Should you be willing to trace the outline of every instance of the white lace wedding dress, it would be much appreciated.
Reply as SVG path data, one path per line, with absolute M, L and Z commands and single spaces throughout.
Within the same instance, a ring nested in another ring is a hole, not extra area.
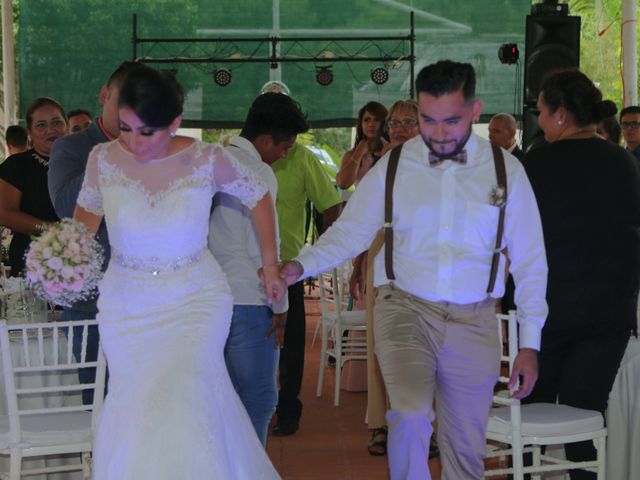
M 232 310 L 232 297 L 224 274 L 206 247 L 212 195 L 218 190 L 234 194 L 251 208 L 267 189 L 258 180 L 219 148 L 198 142 L 171 156 L 141 164 L 116 141 L 96 146 L 91 154 L 78 204 L 88 211 L 105 216 L 112 250 L 110 264 L 100 285 L 99 310 L 99 328 L 110 374 L 108 392 L 97 430 L 93 463 L 95 480 L 134 480 L 279 479 L 270 462 L 228 377 L 223 356 Z

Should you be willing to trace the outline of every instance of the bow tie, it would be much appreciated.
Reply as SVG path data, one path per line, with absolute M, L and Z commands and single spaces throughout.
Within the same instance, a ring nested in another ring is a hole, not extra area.
M 429 165 L 433 167 L 439 165 L 445 161 L 449 160 L 453 161 L 463 165 L 467 163 L 467 155 L 466 150 L 462 150 L 455 155 L 448 157 L 442 157 L 438 155 L 431 151 L 429 151 L 429 155 L 428 157 L 429 161 Z

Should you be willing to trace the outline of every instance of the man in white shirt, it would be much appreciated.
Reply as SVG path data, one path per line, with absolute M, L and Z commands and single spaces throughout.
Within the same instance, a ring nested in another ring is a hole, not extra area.
M 472 65 L 443 61 L 425 67 L 417 77 L 420 135 L 405 143 L 400 156 L 393 197 L 393 241 L 392 264 L 396 280 L 386 277 L 384 248 L 374 259 L 374 285 L 377 289 L 374 313 L 374 332 L 377 357 L 390 399 L 388 452 L 391 479 L 430 479 L 427 457 L 436 400 L 443 480 L 482 479 L 485 447 L 485 430 L 494 387 L 499 373 L 499 343 L 494 305 L 504 290 L 505 256 L 501 253 L 496 284 L 491 295 L 486 292 L 496 240 L 499 205 L 506 201 L 503 246 L 508 248 L 511 272 L 515 278 L 521 348 L 513 368 L 512 387 L 521 379 L 515 398 L 523 398 L 531 392 L 537 378 L 537 355 L 542 327 L 547 316 L 546 293 L 547 267 L 540 220 L 535 198 L 521 163 L 504 151 L 508 192 L 506 199 L 497 194 L 496 172 L 490 143 L 472 133 L 472 123 L 478 121 L 483 103 L 475 97 L 475 74 Z M 281 274 L 288 282 L 332 268 L 367 248 L 384 222 L 384 197 L 386 170 L 390 154 L 385 155 L 364 177 L 339 218 L 315 245 L 282 266 Z
M 276 373 L 288 306 L 286 295 L 278 304 L 269 305 L 260 285 L 256 272 L 262 264 L 258 239 L 254 229 L 250 211 L 235 197 L 219 192 L 214 198 L 214 206 L 210 222 L 209 247 L 225 273 L 234 298 L 234 308 L 229 337 L 225 347 L 225 361 L 233 384 L 245 407 L 262 443 L 266 445 L 268 426 L 278 400 Z M 240 135 L 231 138 L 227 147 L 228 151 L 266 183 L 274 203 L 277 196 L 277 181 L 270 165 L 284 156 L 295 142 L 298 134 L 308 130 L 308 124 L 297 103 L 286 95 L 277 93 L 265 93 L 256 98 L 250 108 Z
M 524 152 L 519 148 L 516 141 L 517 123 L 514 117 L 507 113 L 498 113 L 491 118 L 488 128 L 489 134 L 489 139 L 492 143 L 505 149 L 519 160 L 522 160 L 524 156 Z

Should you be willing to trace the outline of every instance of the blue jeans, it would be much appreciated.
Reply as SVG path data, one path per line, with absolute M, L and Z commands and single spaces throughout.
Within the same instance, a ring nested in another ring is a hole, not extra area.
M 98 329 L 95 325 L 88 328 L 86 361 L 96 361 L 98 356 L 99 336 Z M 65 309 L 61 317 L 62 321 L 86 320 L 96 318 L 94 314 L 75 310 Z M 73 353 L 76 360 L 80 361 L 82 345 L 82 327 L 74 327 L 73 338 Z M 79 368 L 78 373 L 80 382 L 84 384 L 95 382 L 96 368 Z M 93 390 L 83 390 L 82 395 L 84 405 L 93 403 Z M 106 388 L 106 379 L 105 381 L 105 390 Z
M 260 440 L 266 446 L 268 426 L 277 403 L 278 396 L 276 375 L 279 356 L 279 350 L 275 346 L 275 338 L 274 334 L 265 339 L 265 335 L 272 322 L 272 311 L 268 306 L 246 305 L 234 305 L 230 331 L 224 350 L 226 366 L 235 389 L 244 405 Z

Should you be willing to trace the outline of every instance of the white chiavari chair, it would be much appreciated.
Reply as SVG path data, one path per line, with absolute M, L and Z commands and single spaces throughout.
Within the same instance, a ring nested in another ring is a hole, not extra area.
M 321 397 L 325 367 L 329 357 L 335 358 L 335 382 L 334 405 L 339 406 L 341 372 L 346 361 L 353 360 L 366 360 L 367 354 L 366 335 L 344 335 L 348 331 L 357 331 L 366 332 L 366 311 L 348 311 L 344 309 L 343 298 L 337 268 L 330 272 L 319 275 L 318 280 L 320 292 L 321 308 L 321 344 L 320 363 L 316 394 Z
M 499 405 L 492 409 L 489 419 L 486 436 L 489 441 L 487 453 L 487 457 L 510 457 L 512 466 L 486 470 L 485 477 L 512 475 L 514 480 L 523 480 L 525 474 L 530 474 L 532 480 L 541 480 L 543 472 L 559 472 L 571 469 L 581 469 L 597 472 L 597 480 L 605 480 L 606 439 L 607 433 L 602 415 L 598 412 L 576 408 L 565 405 L 545 403 L 534 403 L 521 405 L 519 400 L 510 398 L 508 391 L 503 389 L 497 392 L 494 398 L 494 404 Z M 500 338 L 504 345 L 501 361 L 507 366 L 510 374 L 518 349 L 518 330 L 515 310 L 505 314 L 497 314 Z M 554 445 L 561 445 L 592 439 L 597 451 L 597 459 L 592 461 L 576 462 L 544 454 L 543 447 Z M 532 465 L 523 466 L 523 453 L 531 453 Z M 498 382 L 506 385 L 509 381 L 509 376 L 501 376 Z
M 0 475 L 9 480 L 19 480 L 22 476 L 82 470 L 84 480 L 89 480 L 91 476 L 91 455 L 95 427 L 104 396 L 106 361 L 100 348 L 97 361 L 86 361 L 88 327 L 97 325 L 96 320 L 8 325 L 6 320 L 0 320 L 0 344 L 8 415 L 0 416 L 0 453 L 10 456 L 10 471 Z M 35 469 L 23 469 L 22 460 L 26 458 L 75 453 L 79 454 L 80 463 L 68 465 L 48 466 Z M 76 395 L 85 390 L 92 390 L 100 393 L 93 395 L 93 404 L 66 405 L 53 402 L 45 402 L 34 408 L 32 398 L 37 397 Z M 96 368 L 96 378 L 93 384 L 81 384 L 76 373 L 78 368 Z M 67 378 L 74 379 L 61 385 L 49 385 L 45 378 L 55 372 L 73 373 Z M 20 388 L 20 376 L 43 377 L 42 386 L 35 386 L 31 380 L 28 387 Z M 82 346 L 79 362 L 74 359 L 73 350 L 73 335 L 80 335 Z

